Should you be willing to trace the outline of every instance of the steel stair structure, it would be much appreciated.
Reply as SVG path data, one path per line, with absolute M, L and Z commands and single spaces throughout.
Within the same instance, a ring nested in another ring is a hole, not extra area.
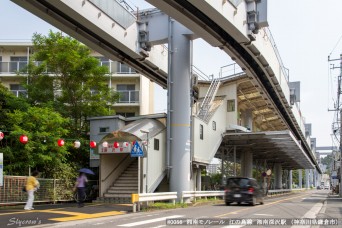
M 202 102 L 199 110 L 197 114 L 198 117 L 207 123 L 208 123 L 209 120 L 211 116 L 210 111 L 213 104 L 213 99 L 214 101 L 217 92 L 220 85 L 220 79 L 218 78 L 213 78 L 213 79 L 207 92 Z

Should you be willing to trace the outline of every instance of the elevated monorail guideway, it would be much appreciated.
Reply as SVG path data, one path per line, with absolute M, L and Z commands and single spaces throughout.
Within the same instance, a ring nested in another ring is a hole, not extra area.
M 286 80 L 285 74 L 282 70 L 282 65 L 270 42 L 265 30 L 261 30 L 267 23 L 266 19 L 261 17 L 267 15 L 266 12 L 261 12 L 266 6 L 267 0 L 256 1 L 252 0 L 239 1 L 223 0 L 210 1 L 204 0 L 145 0 L 166 13 L 190 29 L 197 35 L 205 40 L 214 47 L 218 47 L 226 52 L 235 61 L 242 67 L 251 80 L 256 81 L 255 85 L 261 85 L 268 98 L 274 105 L 287 126 L 294 134 L 296 138 L 301 140 L 302 144 L 306 153 L 318 170 L 320 170 L 313 154 L 300 126 L 297 121 L 289 103 L 289 94 L 285 91 L 289 91 L 287 83 L 281 82 Z
M 320 170 L 303 133 L 305 131 L 303 123 L 299 121 L 297 106 L 292 106 L 297 112 L 291 110 L 289 102 L 290 93 L 287 80 L 281 62 L 270 41 L 271 37 L 263 27 L 267 25 L 266 19 L 262 18 L 267 12 L 259 12 L 264 9 L 266 0 L 223 0 L 146 0 L 191 30 L 197 37 L 201 37 L 214 47 L 218 47 L 223 50 L 241 66 L 255 86 L 261 87 L 263 96 L 278 113 L 285 127 L 293 132 L 296 139 L 300 140 L 305 152 L 313 164 Z M 82 42 L 86 45 L 111 59 L 128 64 L 144 75 L 163 87 L 167 87 L 168 50 L 163 46 L 156 44 L 148 46 L 148 35 L 143 28 L 146 24 L 140 22 L 138 18 L 129 11 L 123 9 L 118 1 L 80 0 L 33 0 L 29 1 L 17 0 L 12 1 Z
M 152 48 L 149 53 L 141 49 L 139 43 L 138 30 L 139 30 L 136 16 L 124 9 L 122 5 L 115 1 L 103 1 L 111 7 L 112 11 L 103 12 L 99 7 L 101 7 L 101 1 L 91 0 L 32 0 L 28 1 L 18 0 L 11 0 L 15 3 L 80 41 L 94 50 L 115 61 L 123 62 L 131 66 L 140 73 L 146 76 L 164 88 L 167 86 L 167 51 L 165 47 L 161 45 L 157 45 Z

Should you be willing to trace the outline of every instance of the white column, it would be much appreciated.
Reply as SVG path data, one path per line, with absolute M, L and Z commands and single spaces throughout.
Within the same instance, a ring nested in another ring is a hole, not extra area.
M 282 189 L 282 168 L 281 163 L 275 163 L 274 167 L 275 181 L 275 189 Z
M 248 151 L 245 151 L 241 153 L 241 175 L 244 177 L 253 177 L 252 169 L 253 167 L 253 156 L 252 152 Z
M 299 188 L 302 188 L 302 169 L 298 169 L 298 175 L 299 183 L 298 184 Z

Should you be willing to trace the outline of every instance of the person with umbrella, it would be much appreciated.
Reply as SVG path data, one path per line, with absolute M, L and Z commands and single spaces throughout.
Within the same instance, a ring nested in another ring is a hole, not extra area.
M 94 175 L 94 172 L 89 169 L 85 168 L 83 168 L 79 170 L 79 175 L 76 181 L 75 187 L 77 191 L 78 195 L 78 207 L 84 207 L 84 200 L 85 196 L 86 184 L 88 181 L 87 176 L 84 174 L 90 174 Z

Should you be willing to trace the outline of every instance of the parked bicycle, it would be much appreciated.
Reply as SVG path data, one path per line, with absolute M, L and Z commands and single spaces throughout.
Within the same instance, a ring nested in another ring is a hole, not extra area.
M 85 202 L 89 200 L 93 200 L 97 198 L 98 194 L 98 185 L 92 185 L 91 187 L 87 187 L 85 192 L 83 202 Z M 73 199 L 77 202 L 79 202 L 79 198 L 77 190 L 73 195 Z

